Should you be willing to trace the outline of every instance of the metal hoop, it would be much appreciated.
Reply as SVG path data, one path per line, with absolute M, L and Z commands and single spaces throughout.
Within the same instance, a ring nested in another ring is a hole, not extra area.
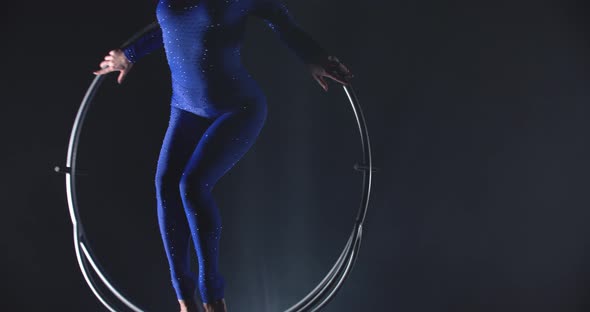
M 85 235 L 79 215 L 76 193 L 76 176 L 81 174 L 77 171 L 76 164 L 77 152 L 81 130 L 90 105 L 105 76 L 101 75 L 95 77 L 88 89 L 81 103 L 72 128 L 68 148 L 65 168 L 55 167 L 55 172 L 64 173 L 66 177 L 66 191 L 69 210 L 73 227 L 73 238 L 76 257 L 83 276 L 90 289 L 97 298 L 110 312 L 121 312 L 110 302 L 115 298 L 128 309 L 137 312 L 145 312 L 125 297 L 111 284 L 93 255 L 91 250 L 86 242 Z M 331 269 L 321 282 L 301 300 L 284 312 L 303 312 L 318 311 L 331 301 L 342 286 L 352 269 L 358 256 L 362 235 L 362 231 L 367 212 L 372 182 L 372 174 L 377 170 L 372 164 L 370 141 L 367 128 L 362 110 L 357 98 L 351 86 L 343 86 L 355 116 L 360 136 L 362 149 L 362 163 L 354 165 L 354 169 L 361 171 L 363 175 L 362 197 L 359 210 L 349 238 L 339 257 Z M 144 34 L 158 26 L 158 22 L 153 22 L 135 34 L 123 44 L 121 48 L 128 46 Z M 97 286 L 97 282 L 89 272 L 89 265 L 102 283 L 114 298 L 108 299 Z

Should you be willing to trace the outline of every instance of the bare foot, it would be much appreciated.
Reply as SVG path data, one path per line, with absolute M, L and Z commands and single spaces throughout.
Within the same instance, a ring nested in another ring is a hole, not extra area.
M 200 312 L 198 305 L 195 300 L 178 300 L 179 302 L 180 308 L 180 312 Z
M 224 299 L 223 298 L 216 301 L 208 303 L 203 303 L 204 308 L 206 312 L 227 312 L 227 307 Z

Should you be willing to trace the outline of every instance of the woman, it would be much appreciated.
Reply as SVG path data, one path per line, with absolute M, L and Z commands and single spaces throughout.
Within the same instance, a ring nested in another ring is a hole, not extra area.
M 226 311 L 224 296 L 224 279 L 218 271 L 218 249 L 221 230 L 221 217 L 211 193 L 215 184 L 253 145 L 265 121 L 267 110 L 264 94 L 242 65 L 239 57 L 247 16 L 256 16 L 264 19 L 269 25 L 309 68 L 313 77 L 325 91 L 329 90 L 325 77 L 347 85 L 352 77 L 349 70 L 334 57 L 330 56 L 294 22 L 284 5 L 275 0 L 160 0 L 156 8 L 159 27 L 144 35 L 129 47 L 110 51 L 100 64 L 102 69 L 94 72 L 97 76 L 119 70 L 118 83 L 122 83 L 134 64 L 144 56 L 157 48 L 164 47 L 172 77 L 171 115 L 158 160 L 155 182 L 160 230 L 170 268 L 172 282 L 182 311 L 198 311 L 198 306 L 194 294 L 198 288 L 206 312 Z M 199 276 L 190 270 L 189 253 L 191 238 L 196 250 L 199 267 Z

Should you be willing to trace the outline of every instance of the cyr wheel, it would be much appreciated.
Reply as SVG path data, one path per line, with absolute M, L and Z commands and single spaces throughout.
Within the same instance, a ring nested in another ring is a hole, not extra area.
M 86 239 L 79 216 L 76 192 L 76 159 L 80 133 L 89 108 L 105 76 L 101 75 L 95 77 L 88 89 L 82 101 L 74 121 L 69 141 L 65 168 L 55 167 L 55 171 L 66 174 L 66 186 L 67 200 L 73 228 L 73 237 L 76 257 L 83 276 L 87 284 L 95 296 L 110 312 L 123 312 L 116 309 L 113 302 L 117 302 L 132 311 L 139 312 L 145 311 L 125 297 L 112 285 L 95 259 Z M 362 151 L 362 162 L 355 164 L 354 169 L 362 172 L 362 195 L 359 209 L 349 238 L 336 262 L 320 283 L 303 298 L 284 312 L 298 312 L 319 311 L 334 298 L 353 268 L 359 252 L 362 235 L 362 231 L 367 212 L 372 182 L 372 174 L 377 170 L 372 164 L 370 141 L 363 113 L 355 93 L 351 86 L 343 86 L 356 120 L 360 136 Z M 135 34 L 122 45 L 121 49 L 132 43 L 147 32 L 158 26 L 157 22 L 153 22 Z M 100 290 L 96 277 L 108 292 Z

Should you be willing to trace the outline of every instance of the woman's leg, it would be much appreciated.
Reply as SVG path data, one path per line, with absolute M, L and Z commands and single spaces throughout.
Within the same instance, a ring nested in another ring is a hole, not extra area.
M 218 301 L 224 297 L 225 282 L 218 270 L 219 241 L 221 232 L 221 220 L 219 211 L 212 196 L 211 191 L 216 183 L 248 150 L 254 143 L 266 119 L 266 103 L 262 97 L 251 103 L 244 103 L 241 109 L 223 114 L 215 120 L 207 130 L 199 143 L 187 165 L 180 183 L 181 195 L 186 212 L 199 262 L 199 289 L 203 303 L 211 303 Z
M 171 280 L 177 296 L 178 300 L 193 300 L 198 281 L 195 273 L 190 271 L 190 232 L 180 195 L 179 186 L 183 171 L 201 137 L 213 121 L 171 106 L 170 121 L 163 142 L 159 156 L 155 180 L 158 221 L 163 243 L 170 268 Z

